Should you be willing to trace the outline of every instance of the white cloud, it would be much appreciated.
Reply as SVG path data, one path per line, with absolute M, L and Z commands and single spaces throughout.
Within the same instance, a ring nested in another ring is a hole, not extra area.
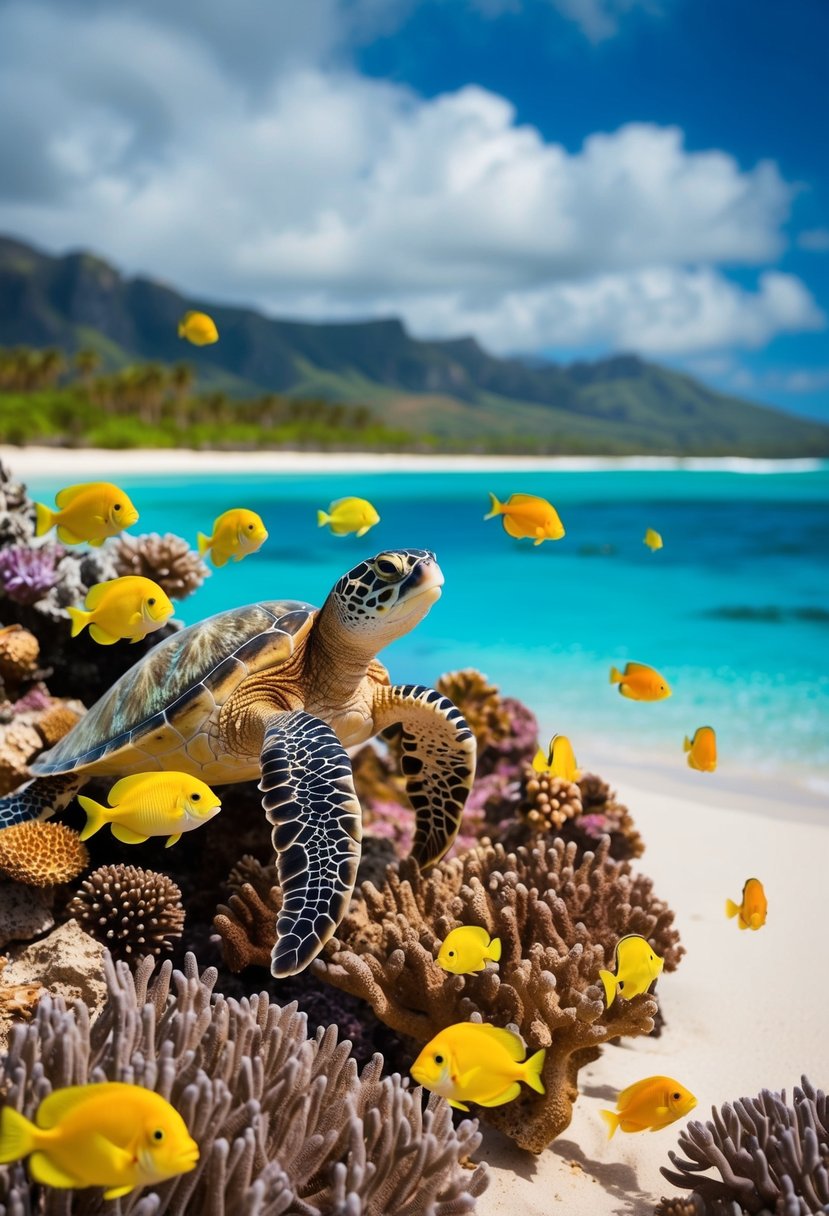
M 528 8 L 551 7 L 561 16 L 574 23 L 591 42 L 598 43 L 614 36 L 619 32 L 622 19 L 633 10 L 640 9 L 653 15 L 662 12 L 662 4 L 657 0 L 470 0 L 471 4 L 489 17 L 503 13 L 516 13 Z
M 805 250 L 813 252 L 829 252 L 829 229 L 821 228 L 802 231 L 797 238 L 797 243 L 799 247 Z
M 225 11 L 217 0 L 203 0 L 206 28 L 160 16 L 157 0 L 131 13 L 110 4 L 95 11 L 22 0 L 0 7 L 0 228 L 57 248 L 89 246 L 132 271 L 149 271 L 195 295 L 259 304 L 273 312 L 323 318 L 398 314 L 421 335 L 448 336 L 471 332 L 494 350 L 604 344 L 658 354 L 759 345 L 778 332 L 818 327 L 824 319 L 801 281 L 769 270 L 753 292 L 734 285 L 718 267 L 767 265 L 779 255 L 793 190 L 767 160 L 746 171 L 723 150 L 688 151 L 680 129 L 640 123 L 592 136 L 574 153 L 518 122 L 510 102 L 474 85 L 427 101 L 399 85 L 360 77 L 343 62 L 330 67 L 336 36 L 288 25 L 271 74 L 261 74 L 255 91 L 217 53 Z M 362 0 L 347 11 L 370 22 L 376 0 Z M 11 115 L 25 113 L 24 142 Z M 324 0 L 333 19 L 343 20 L 335 0 Z

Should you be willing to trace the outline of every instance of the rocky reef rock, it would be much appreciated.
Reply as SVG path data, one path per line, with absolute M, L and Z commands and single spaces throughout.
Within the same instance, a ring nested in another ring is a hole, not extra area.
M 0 880 L 0 951 L 5 950 L 9 943 L 18 942 L 29 942 L 45 933 L 53 927 L 55 922 L 47 898 L 44 893 L 34 888 L 23 886 L 17 883 Z

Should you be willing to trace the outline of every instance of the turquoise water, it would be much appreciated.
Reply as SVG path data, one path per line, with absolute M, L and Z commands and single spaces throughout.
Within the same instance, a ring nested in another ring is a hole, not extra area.
M 362 557 L 393 546 L 434 549 L 446 578 L 443 597 L 415 632 L 392 645 L 383 656 L 395 680 L 430 682 L 443 670 L 474 664 L 503 689 L 529 703 L 545 731 L 569 734 L 582 764 L 590 764 L 590 749 L 683 765 L 682 738 L 704 723 L 717 728 L 722 772 L 749 767 L 760 774 L 794 766 L 829 778 L 829 578 L 829 463 L 808 471 L 755 474 L 683 470 L 582 472 L 355 474 L 117 478 L 142 512 L 136 531 L 175 531 L 194 541 L 220 511 L 243 504 L 262 513 L 271 536 L 263 552 L 214 573 L 178 614 L 186 623 L 257 598 L 301 598 L 320 604 L 336 577 Z M 490 490 L 505 498 L 517 490 L 544 495 L 556 505 L 567 531 L 565 539 L 536 548 L 508 537 L 497 520 L 483 522 Z M 375 503 L 382 520 L 364 539 L 338 538 L 316 527 L 316 509 L 345 494 L 363 495 Z M 608 680 L 609 667 L 632 659 L 655 665 L 673 686 L 671 699 L 643 705 L 622 698 Z M 666 548 L 653 555 L 641 542 L 648 525 L 662 532 Z M 52 495 L 59 485 L 34 478 L 29 484 L 34 497 Z

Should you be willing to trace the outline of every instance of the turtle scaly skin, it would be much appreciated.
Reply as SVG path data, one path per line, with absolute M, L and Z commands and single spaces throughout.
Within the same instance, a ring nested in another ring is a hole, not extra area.
M 475 739 L 457 708 L 437 691 L 420 685 L 393 686 L 376 652 L 417 625 L 440 595 L 443 578 L 433 554 L 421 549 L 382 552 L 341 576 L 320 611 L 302 601 L 267 601 L 216 615 L 163 641 L 119 680 L 76 727 L 31 767 L 36 779 L 0 800 L 0 826 L 46 817 L 65 806 L 91 775 L 177 770 L 192 773 L 211 785 L 258 779 L 272 833 L 283 897 L 271 970 L 280 977 L 302 970 L 319 952 L 346 913 L 360 856 L 361 815 L 346 751 L 394 723 L 403 724 L 403 776 L 417 819 L 414 853 L 421 866 L 435 863 L 452 844 L 475 772 Z

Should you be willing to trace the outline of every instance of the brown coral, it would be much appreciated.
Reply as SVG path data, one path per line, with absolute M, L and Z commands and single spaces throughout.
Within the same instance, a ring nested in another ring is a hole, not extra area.
M 509 848 L 525 845 L 532 848 L 538 836 L 548 838 L 554 835 L 576 843 L 580 853 L 594 849 L 603 836 L 610 837 L 610 854 L 620 861 L 639 857 L 644 851 L 644 844 L 627 807 L 617 801 L 615 793 L 603 779 L 594 774 L 585 774 L 573 785 L 526 768 L 515 821 L 502 825 L 502 841 Z
M 512 733 L 512 725 L 509 707 L 501 697 L 498 687 L 490 683 L 487 677 L 477 669 L 468 668 L 446 673 L 439 678 L 435 687 L 458 707 L 477 740 L 479 753 L 483 753 L 492 745 L 500 742 Z
M 581 792 L 577 785 L 546 773 L 538 773 L 530 767 L 525 772 L 523 784 L 523 799 L 519 812 L 534 832 L 549 833 L 562 827 L 566 820 L 573 818 L 582 812 Z
M 119 575 L 136 575 L 149 578 L 156 582 L 171 599 L 182 600 L 199 588 L 209 574 L 209 569 L 196 552 L 191 549 L 186 541 L 180 537 L 169 533 L 162 536 L 156 533 L 137 536 L 122 536 L 114 547 L 115 564 Z
M 32 886 L 47 887 L 73 880 L 89 863 L 88 851 L 76 832 L 62 824 L 33 820 L 0 830 L 0 871 L 11 879 Z
M 244 880 L 229 897 L 228 905 L 219 904 L 213 926 L 220 938 L 223 957 L 230 970 L 237 973 L 252 965 L 269 968 L 275 939 L 275 924 L 282 902 L 280 889 L 275 884 L 268 887 L 260 881 L 255 884 Z
M 128 865 L 103 865 L 89 875 L 67 907 L 67 911 L 86 931 L 109 949 L 116 958 L 132 961 L 144 955 L 159 955 L 170 950 L 183 931 L 185 916 L 181 901 L 181 891 L 175 882 L 164 874 Z
M 0 796 L 12 791 L 29 778 L 28 762 L 43 748 L 42 738 L 33 725 L 25 720 L 17 720 L 0 729 Z
M 26 629 L 16 624 L 0 628 L 0 677 L 14 687 L 32 676 L 36 669 L 40 652 L 40 647 L 36 637 Z
M 31 1017 L 38 1001 L 46 990 L 38 984 L 8 984 L 3 982 L 2 975 L 8 963 L 8 959 L 0 955 L 0 1022 L 11 1018 L 18 1017 L 28 1021 Z
M 80 720 L 82 715 L 78 710 L 83 707 L 74 708 L 68 703 L 56 700 L 40 713 L 34 725 L 41 737 L 45 747 L 52 747 L 70 731 Z

